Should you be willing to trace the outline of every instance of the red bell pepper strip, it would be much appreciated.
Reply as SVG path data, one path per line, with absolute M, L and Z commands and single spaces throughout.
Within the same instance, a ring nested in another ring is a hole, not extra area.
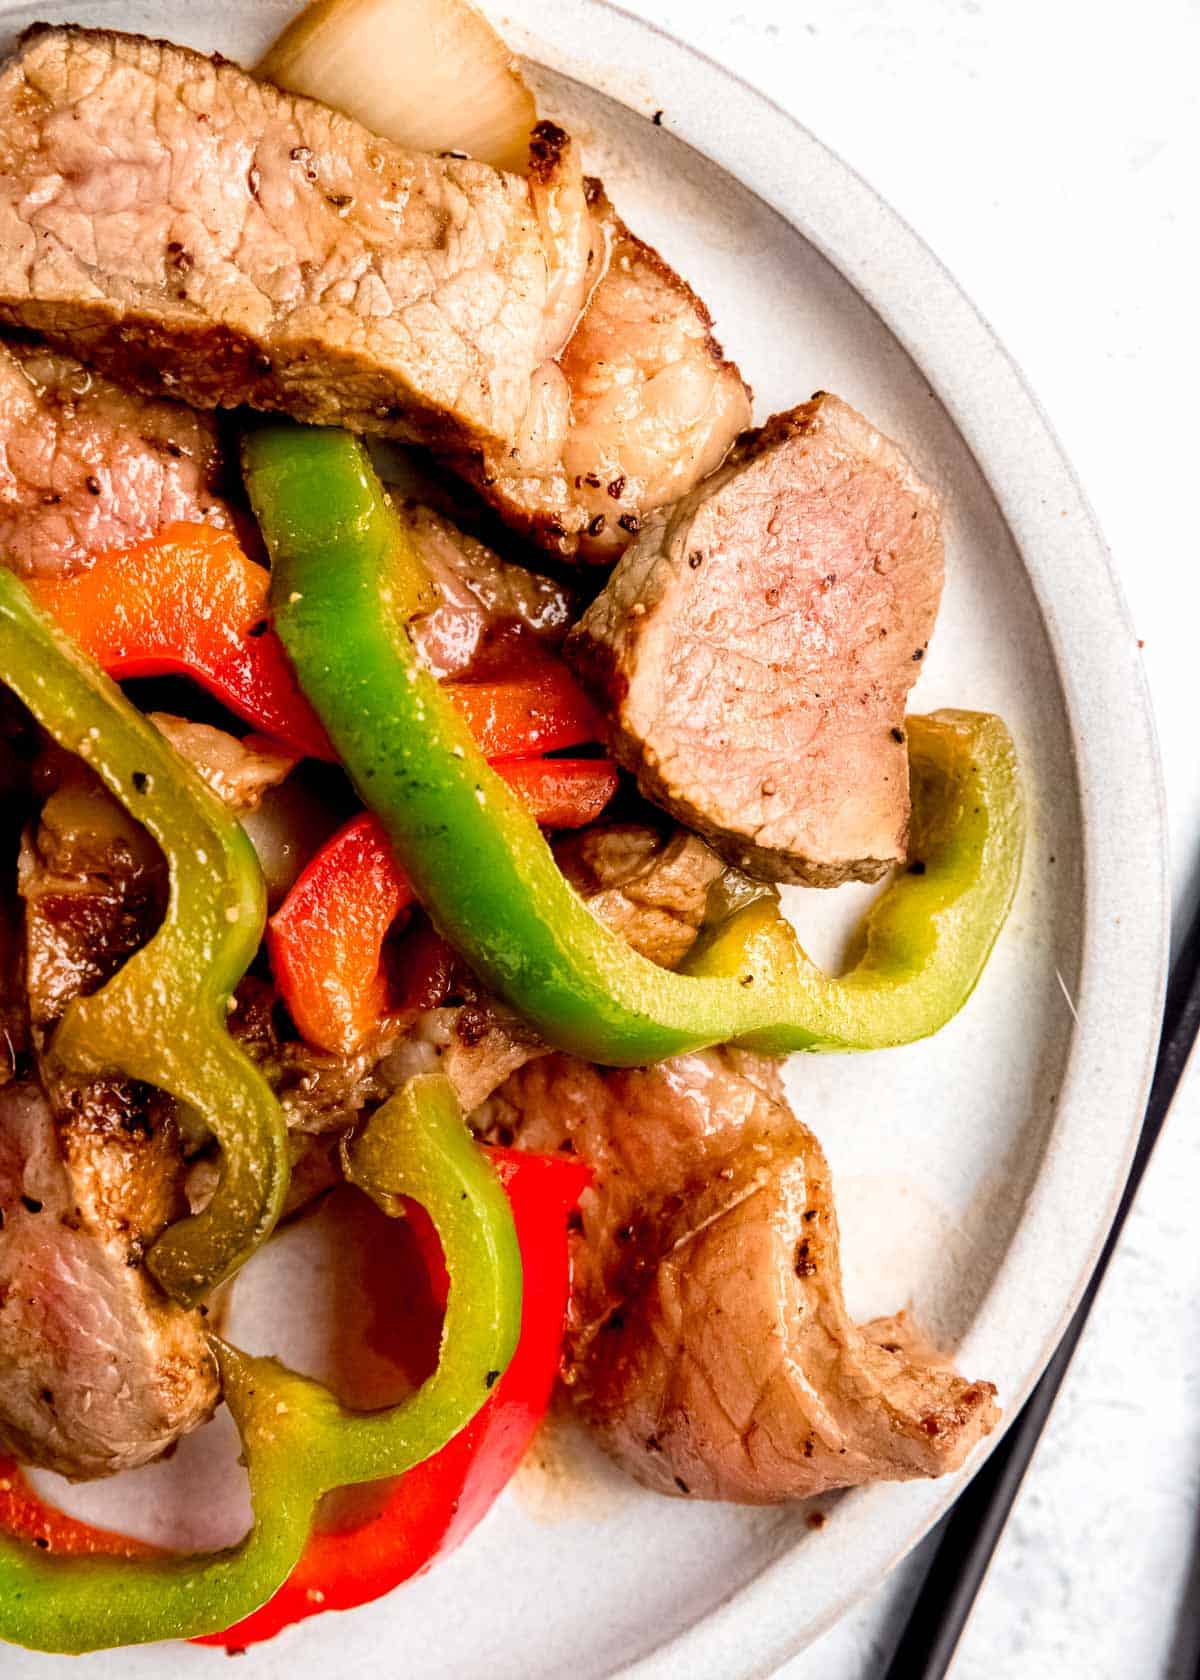
M 414 899 L 409 883 L 394 861 L 391 849 L 376 818 L 365 812 L 347 822 L 313 857 L 268 925 L 267 944 L 275 981 L 304 1040 L 331 1053 L 353 1052 L 388 1014 L 388 984 L 382 961 L 383 942 L 396 918 Z M 497 768 L 523 797 L 544 827 L 578 827 L 596 819 L 615 791 L 618 779 L 614 767 L 605 760 L 532 760 L 503 762 Z
M 117 1532 L 96 1527 L 59 1511 L 42 1500 L 32 1488 L 14 1461 L 0 1456 L 0 1531 L 13 1535 L 30 1538 L 42 1549 L 66 1555 L 111 1555 L 130 1558 L 155 1555 L 156 1548 Z
M 119 678 L 173 674 L 189 675 L 257 729 L 308 756 L 334 758 L 324 730 L 298 686 L 267 616 L 268 571 L 248 558 L 234 534 L 201 524 L 173 524 L 146 541 L 98 557 L 89 569 L 69 576 L 28 580 L 33 597 L 109 675 Z
M 323 727 L 300 690 L 267 615 L 269 572 L 247 557 L 235 535 L 203 524 L 176 523 L 131 548 L 99 555 L 89 569 L 64 577 L 27 580 L 35 599 L 109 675 L 119 678 L 179 674 L 189 676 L 258 730 L 306 755 L 329 760 L 334 756 Z M 595 709 L 562 662 L 549 654 L 527 652 L 518 671 L 485 682 L 454 682 L 445 685 L 488 758 L 521 757 L 558 750 L 600 738 L 601 729 Z
M 444 684 L 487 759 L 494 760 L 531 757 L 602 739 L 603 727 L 597 712 L 564 663 L 551 655 L 526 656 L 521 666 L 491 681 L 462 681 Z
M 360 1527 L 316 1529 L 294 1574 L 263 1608 L 225 1632 L 195 1642 L 237 1650 L 271 1638 L 288 1625 L 327 1610 L 345 1610 L 373 1601 L 427 1568 L 462 1542 L 480 1521 L 515 1472 L 545 1413 L 558 1369 L 570 1274 L 566 1235 L 568 1218 L 591 1179 L 591 1169 L 576 1158 L 488 1149 L 510 1201 L 520 1248 L 524 1278 L 520 1338 L 515 1354 L 491 1396 L 474 1420 L 437 1454 L 389 1484 L 379 1484 L 383 1503 Z M 0 1528 L 63 1554 L 154 1555 L 156 1547 L 67 1516 L 40 1500 L 11 1461 L 0 1459 Z M 409 1212 L 435 1296 L 445 1303 L 446 1276 L 434 1227 L 423 1209 L 410 1202 Z
M 593 1174 L 586 1164 L 566 1156 L 528 1155 L 514 1150 L 488 1149 L 510 1199 L 521 1252 L 524 1279 L 520 1341 L 510 1364 L 478 1416 L 437 1454 L 392 1483 L 381 1508 L 360 1527 L 314 1532 L 297 1570 L 266 1606 L 227 1632 L 201 1641 L 235 1651 L 271 1638 L 288 1625 L 322 1611 L 350 1609 L 379 1598 L 427 1568 L 462 1542 L 486 1513 L 518 1467 L 546 1411 L 559 1366 L 562 1330 L 570 1279 L 566 1237 L 567 1221 Z M 435 1231 L 422 1209 L 409 1208 L 435 1293 L 445 1298 L 445 1275 Z

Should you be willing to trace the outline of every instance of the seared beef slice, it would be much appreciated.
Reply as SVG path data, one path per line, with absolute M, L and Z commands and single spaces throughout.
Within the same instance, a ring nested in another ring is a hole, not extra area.
M 518 450 L 486 452 L 468 474 L 505 520 L 561 554 L 611 562 L 626 548 L 649 512 L 682 496 L 722 462 L 737 437 L 750 423 L 750 394 L 736 366 L 723 355 L 706 305 L 662 257 L 627 228 L 596 183 L 592 183 L 595 249 L 604 266 L 580 318 L 557 361 L 540 370 L 541 416 L 539 425 L 526 424 Z
M 725 1049 L 681 1057 L 643 1069 L 608 1072 L 560 1055 L 533 1062 L 511 1078 L 474 1119 L 486 1131 L 538 1152 L 569 1147 L 595 1169 L 572 1248 L 573 1275 L 566 1344 L 566 1380 L 575 1399 L 613 1455 L 641 1481 L 661 1492 L 758 1504 L 807 1497 L 837 1486 L 938 1475 L 955 1468 L 998 1418 L 993 1385 L 961 1378 L 903 1315 L 855 1326 L 842 1298 L 837 1223 L 828 1168 L 816 1138 L 788 1109 L 774 1062 Z
M 185 1211 L 180 1141 L 169 1101 L 123 1079 L 75 1081 L 45 1070 L 46 1092 L 22 1083 L 0 1091 L 0 1444 L 27 1461 L 82 1480 L 147 1463 L 208 1416 L 217 1398 L 216 1373 L 199 1318 L 166 1299 L 140 1261 L 164 1228 Z M 96 990 L 146 937 L 160 914 L 164 883 L 157 849 L 86 771 L 75 770 L 52 795 L 22 849 L 20 880 L 26 915 L 25 969 L 35 1046 L 44 1047 L 71 998 Z
M 0 79 L 0 318 L 52 336 L 127 383 L 206 407 L 247 404 L 308 420 L 457 446 L 512 438 L 527 409 L 532 371 L 542 357 L 548 266 L 526 182 L 470 160 L 406 152 L 316 102 L 285 94 L 225 61 L 159 42 L 105 31 L 39 27 L 29 32 Z
M 847 879 L 875 880 L 905 855 L 909 802 L 903 711 L 937 616 L 943 572 L 939 503 L 896 446 L 838 397 L 822 394 L 743 439 L 727 463 L 674 506 L 652 516 L 568 641 L 568 653 L 610 709 L 615 753 L 650 797 L 704 835 L 732 862 L 760 877 L 829 887 Z
M 213 421 L 176 403 L 132 394 L 70 357 L 38 345 L 0 342 L 0 562 L 24 575 L 52 576 L 78 569 L 101 551 L 121 549 L 147 538 L 172 521 L 202 522 L 226 528 L 232 520 L 219 491 L 221 459 Z
M 147 1131 L 124 1132 L 115 1116 L 109 1131 L 98 1116 L 80 1117 L 64 1135 L 40 1089 L 15 1083 L 0 1092 L 0 1447 L 26 1461 L 82 1480 L 145 1464 L 206 1418 L 217 1400 L 216 1373 L 197 1319 L 166 1301 L 139 1263 L 142 1240 L 166 1223 L 170 1179 L 160 1140 Z

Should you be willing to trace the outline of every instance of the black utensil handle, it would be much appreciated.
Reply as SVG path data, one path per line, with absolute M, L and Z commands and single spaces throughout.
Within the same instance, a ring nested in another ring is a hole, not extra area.
M 1143 1125 L 1124 1192 L 1094 1272 L 1056 1352 L 1012 1427 L 958 1500 L 945 1522 L 941 1538 L 884 1680 L 944 1680 L 981 1585 L 1095 1301 L 1200 1028 L 1200 913 L 1198 909 L 1173 969 L 1167 991 L 1161 1038 Z

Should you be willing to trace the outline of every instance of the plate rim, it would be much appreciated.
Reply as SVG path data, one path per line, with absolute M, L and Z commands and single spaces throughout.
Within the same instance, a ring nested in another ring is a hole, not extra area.
M 1095 1200 L 1074 1285 L 1046 1322 L 1024 1382 L 1007 1394 L 1002 1425 L 959 1475 L 932 1482 L 893 1484 L 853 1493 L 854 1514 L 838 1523 L 855 1565 L 834 1567 L 812 1546 L 792 1545 L 709 1611 L 609 1674 L 616 1680 L 751 1680 L 774 1673 L 869 1594 L 933 1526 L 994 1449 L 1048 1360 L 1094 1267 L 1127 1176 L 1153 1066 L 1166 977 L 1169 921 L 1165 797 L 1149 691 L 1119 579 L 1088 499 L 1044 411 L 993 329 L 924 240 L 857 172 L 784 107 L 681 36 L 608 0 L 480 0 L 515 48 L 647 117 L 661 106 L 666 130 L 729 174 L 811 244 L 864 300 L 926 378 L 995 500 L 1034 593 L 1062 691 L 1079 790 L 1084 890 L 1078 1007 L 1054 1119 L 1021 1217 L 974 1322 L 1054 1229 L 1054 1188 L 1060 1199 L 1075 1185 L 1059 1133 L 1088 1141 L 1087 1115 L 1098 1092 L 1108 1113 L 1103 1150 L 1087 1163 Z M 823 1609 L 805 1621 L 792 1608 L 797 1590 L 824 1576 L 830 1581 Z M 165 0 L 123 0 L 146 28 Z M 261 16 L 291 14 L 296 0 L 256 0 Z M 1108 723 L 1104 754 L 1087 720 Z M 986 378 L 989 401 L 973 401 L 970 388 Z M 0 20 L 21 8 L 21 0 L 0 0 Z M 970 1362 L 972 1327 L 958 1350 Z M 69 11 L 69 0 L 54 0 L 49 12 Z M 1125 725 L 1114 748 L 1113 717 Z
M 625 1680 L 753 1680 L 776 1672 L 876 1588 L 931 1529 L 994 1451 L 1051 1357 L 1094 1269 L 1127 1178 L 1153 1069 L 1166 984 L 1170 906 L 1165 792 L 1151 698 L 1124 592 L 1097 518 L 1063 445 L 1017 362 L 930 245 L 858 172 L 777 101 L 676 33 L 609 0 L 506 0 L 497 27 L 528 57 L 592 87 L 647 117 L 661 108 L 667 131 L 731 175 L 811 244 L 870 307 L 921 371 L 971 455 L 1003 518 L 1033 591 L 1063 695 L 1079 790 L 1083 860 L 1080 979 L 1077 1013 L 1047 1146 L 1005 1255 L 976 1314 L 976 1324 L 1048 1226 L 1054 1187 L 1065 1178 L 1060 1133 L 1078 1131 L 1098 1092 L 1109 1114 L 1110 1151 L 1091 1163 L 1102 1183 L 1074 1283 L 1051 1316 L 1023 1383 L 1007 1396 L 1002 1424 L 959 1474 L 932 1482 L 887 1485 L 855 1495 L 864 1505 L 888 1499 L 900 1538 L 864 1546 L 835 1598 L 805 1624 L 775 1610 L 814 1574 L 811 1548 L 793 1546 L 687 1627 L 610 1673 Z M 1124 719 L 1118 752 L 1104 753 L 1089 720 Z M 987 375 L 988 401 L 972 403 L 969 390 Z M 725 94 L 733 88 L 738 119 L 731 125 Z M 646 108 L 631 93 L 630 62 Z M 958 1350 L 969 1365 L 971 1331 Z M 1135 925 L 1133 937 L 1119 931 L 1122 919 Z M 571 24 L 586 12 L 586 30 Z M 636 57 L 623 49 L 637 37 Z

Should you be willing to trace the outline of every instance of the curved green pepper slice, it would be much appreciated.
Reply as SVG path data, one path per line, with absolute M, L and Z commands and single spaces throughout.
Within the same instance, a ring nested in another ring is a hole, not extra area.
M 374 1114 L 364 1130 L 344 1147 L 347 1175 L 388 1213 L 397 1213 L 399 1197 L 412 1197 L 426 1208 L 440 1237 L 450 1283 L 437 1370 L 415 1394 L 397 1406 L 366 1415 L 346 1411 L 323 1386 L 268 1359 L 248 1356 L 213 1337 L 227 1402 L 240 1432 L 253 1506 L 253 1525 L 241 1544 L 216 1554 L 136 1560 L 50 1554 L 0 1534 L 0 1639 L 48 1652 L 74 1653 L 219 1632 L 260 1607 L 292 1572 L 303 1550 L 319 1498 L 335 1488 L 396 1476 L 438 1451 L 473 1418 L 516 1349 L 521 1314 L 521 1263 L 509 1202 L 484 1153 L 473 1143 L 448 1080 L 428 1074 L 416 1077 Z
M 240 826 L 154 727 L 35 605 L 14 574 L 0 568 L 0 677 L 58 743 L 83 758 L 126 809 L 156 839 L 168 862 L 171 891 L 160 928 L 97 993 L 71 1002 L 50 1043 L 50 1058 L 62 1071 L 85 1076 L 123 1074 L 161 1089 L 200 1112 L 221 1148 L 221 1178 L 208 1209 L 169 1226 L 146 1259 L 164 1290 L 190 1306 L 241 1265 L 274 1228 L 290 1178 L 285 1117 L 268 1084 L 226 1030 L 231 994 L 258 949 L 266 914 L 265 891 L 255 852 Z
M 247 486 L 273 562 L 273 619 L 300 681 L 365 803 L 376 812 L 405 871 L 439 930 L 489 986 L 529 1019 L 550 1044 L 595 1062 L 633 1066 L 728 1040 L 771 1052 L 865 1049 L 905 1043 L 937 1031 L 968 998 L 1009 910 L 1021 868 L 1023 816 L 1012 743 L 1002 721 L 986 715 L 949 712 L 909 720 L 915 860 L 884 892 L 866 922 L 858 964 L 843 978 L 829 978 L 807 959 L 783 915 L 764 900 L 739 912 L 684 974 L 664 972 L 599 923 L 563 878 L 537 826 L 490 767 L 417 655 L 405 625 L 420 609 L 423 571 L 360 445 L 345 433 L 271 424 L 243 441 Z

